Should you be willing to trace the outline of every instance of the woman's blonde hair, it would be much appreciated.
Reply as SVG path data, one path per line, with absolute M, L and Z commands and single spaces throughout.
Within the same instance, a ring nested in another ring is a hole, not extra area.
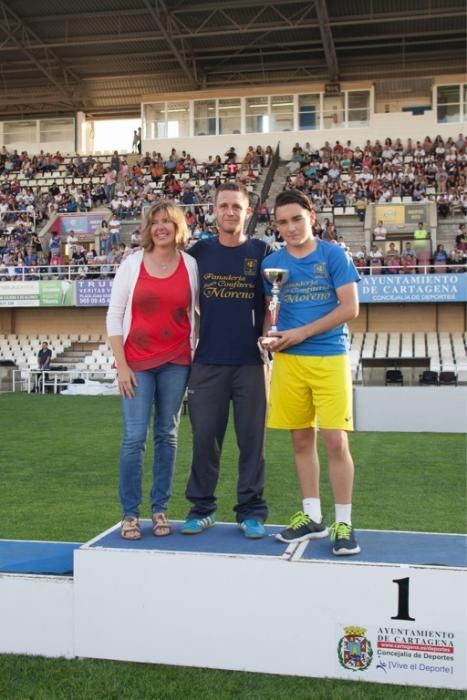
M 176 231 L 175 240 L 178 248 L 185 248 L 189 237 L 188 228 L 183 210 L 171 201 L 160 201 L 152 204 L 144 211 L 143 222 L 141 234 L 141 247 L 150 252 L 154 247 L 154 243 L 151 236 L 151 229 L 154 215 L 160 212 L 165 212 L 170 221 L 175 225 Z

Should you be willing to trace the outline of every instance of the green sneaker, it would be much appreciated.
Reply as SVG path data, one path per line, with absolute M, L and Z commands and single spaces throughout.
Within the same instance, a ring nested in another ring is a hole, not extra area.
M 353 527 L 346 523 L 341 522 L 339 523 L 335 523 L 330 527 L 331 539 L 333 543 L 333 554 L 338 556 L 343 555 L 348 555 L 357 554 L 361 551 L 356 539 Z
M 328 531 L 323 521 L 317 523 L 304 513 L 300 511 L 295 514 L 291 519 L 288 527 L 276 535 L 276 539 L 284 543 L 301 542 L 312 539 L 322 538 L 328 536 Z

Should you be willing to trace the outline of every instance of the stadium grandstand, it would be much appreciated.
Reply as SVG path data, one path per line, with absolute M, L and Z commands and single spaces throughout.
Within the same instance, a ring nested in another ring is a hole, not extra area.
M 359 315 L 349 325 L 356 432 L 464 433 L 466 423 L 467 361 L 467 135 L 466 0 L 206 0 L 46 0 L 0 0 L 0 314 L 0 392 L 42 406 L 63 400 L 57 394 L 118 395 L 114 358 L 106 333 L 106 314 L 116 269 L 140 246 L 142 215 L 152 203 L 169 199 L 183 208 L 190 235 L 188 246 L 217 234 L 214 204 L 217 188 L 228 181 L 243 184 L 249 192 L 251 212 L 246 232 L 277 249 L 283 245 L 274 221 L 274 200 L 282 190 L 297 189 L 309 196 L 315 213 L 314 235 L 344 249 L 359 271 Z M 115 128 L 132 118 L 138 125 L 127 133 L 127 148 L 102 148 L 96 137 L 96 124 L 112 121 Z M 53 357 L 46 371 L 39 367 L 39 352 L 46 341 Z
M 112 370 L 104 334 L 104 314 L 113 275 L 120 261 L 138 245 L 141 214 L 152 201 L 172 199 L 185 209 L 192 241 L 216 235 L 213 200 L 217 187 L 225 181 L 240 181 L 250 190 L 253 212 L 247 232 L 280 246 L 271 208 L 277 192 L 292 187 L 309 194 L 317 216 L 314 234 L 344 247 L 362 273 L 360 317 L 351 325 L 354 381 L 383 384 L 391 363 L 420 360 L 416 371 L 407 364 L 405 383 L 415 383 L 424 370 L 454 373 L 461 383 L 466 379 L 465 337 L 466 327 L 465 302 L 467 247 L 466 139 L 467 88 L 458 49 L 463 36 L 456 20 L 463 11 L 462 3 L 443 3 L 415 19 L 415 5 L 423 12 L 424 2 L 411 3 L 412 11 L 379 6 L 377 13 L 340 15 L 337 3 L 270 2 L 265 5 L 234 3 L 220 11 L 205 2 L 156 12 L 145 2 L 119 13 L 119 57 L 111 32 L 115 22 L 110 9 L 96 13 L 91 2 L 62 15 L 23 1 L 13 9 L 5 3 L 5 26 L 24 33 L 24 45 L 10 38 L 2 48 L 11 62 L 0 119 L 0 362 L 15 369 L 2 370 L 2 388 L 31 391 L 37 366 L 37 339 L 50 337 L 55 367 L 73 379 L 92 376 L 111 382 Z M 128 136 L 128 152 L 100 151 L 94 145 L 95 124 L 101 119 L 140 115 L 140 128 Z M 403 24 L 404 71 L 393 78 L 396 52 L 388 22 Z M 221 45 L 236 25 L 245 31 L 235 52 Z M 271 51 L 275 41 L 294 46 L 293 53 Z M 68 382 L 60 374 L 52 380 L 54 389 Z M 190 60 L 186 61 L 181 47 L 190 44 Z M 444 333 L 449 335 L 450 353 L 446 352 Z M 316 44 L 312 60 L 304 56 Z M 263 70 L 255 69 L 260 52 Z M 436 333 L 436 348 L 427 338 Z M 280 21 L 284 10 L 290 22 Z M 159 73 L 150 72 L 157 61 Z

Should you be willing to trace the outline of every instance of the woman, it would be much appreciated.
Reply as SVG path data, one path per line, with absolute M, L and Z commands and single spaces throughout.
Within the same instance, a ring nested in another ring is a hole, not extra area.
M 195 341 L 195 307 L 198 291 L 198 277 L 196 261 L 180 250 L 187 243 L 188 233 L 184 214 L 173 202 L 162 201 L 152 204 L 146 211 L 142 226 L 141 243 L 142 249 L 127 257 L 118 270 L 113 285 L 107 317 L 107 331 L 116 362 L 124 425 L 124 434 L 120 456 L 120 498 L 123 514 L 121 536 L 126 540 L 140 540 L 139 512 L 144 451 L 153 404 L 155 405 L 153 481 L 151 500 L 153 534 L 157 536 L 169 535 L 171 531 L 166 514 L 171 488 L 175 460 L 180 409 L 186 388 Z
M 433 272 L 436 273 L 443 273 L 443 274 L 447 272 L 447 266 L 449 257 L 445 249 L 443 244 L 438 244 L 434 253 L 433 258 Z

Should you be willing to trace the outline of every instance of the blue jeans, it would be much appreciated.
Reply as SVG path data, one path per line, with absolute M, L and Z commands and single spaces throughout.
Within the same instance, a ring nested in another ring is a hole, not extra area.
M 149 370 L 135 372 L 137 384 L 134 399 L 122 398 L 122 410 L 124 422 L 124 435 L 120 455 L 120 481 L 119 494 L 124 516 L 138 517 L 140 504 L 142 500 L 142 485 L 143 463 L 148 429 L 154 403 L 155 410 L 153 431 L 154 447 L 153 470 L 153 483 L 150 496 L 152 512 L 165 512 L 171 492 L 176 453 L 180 411 L 191 367 L 169 363 Z
M 113 246 L 118 247 L 120 244 L 120 235 L 119 231 L 113 231 L 110 235 L 110 245 Z

